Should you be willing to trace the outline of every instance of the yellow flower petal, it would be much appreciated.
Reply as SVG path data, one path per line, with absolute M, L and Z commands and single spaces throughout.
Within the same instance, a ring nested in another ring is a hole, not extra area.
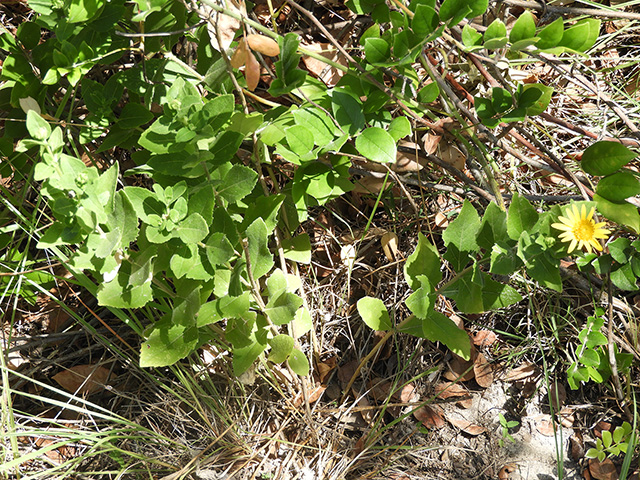
M 551 227 L 561 231 L 557 237 L 563 242 L 569 242 L 568 253 L 570 253 L 577 248 L 591 253 L 594 249 L 598 251 L 602 251 L 602 246 L 598 240 L 607 238 L 611 231 L 603 227 L 607 224 L 603 222 L 596 223 L 593 218 L 595 213 L 595 208 L 591 207 L 588 212 L 584 204 L 579 208 L 575 203 L 565 210 L 564 215 L 558 216 L 559 222 L 551 224 Z

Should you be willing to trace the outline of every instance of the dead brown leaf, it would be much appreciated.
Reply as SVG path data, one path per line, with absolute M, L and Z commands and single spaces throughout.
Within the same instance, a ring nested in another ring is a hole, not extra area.
M 473 370 L 475 377 L 476 382 L 483 388 L 488 388 L 493 382 L 493 370 L 491 365 L 482 353 L 478 353 L 478 354 L 475 360 Z
M 449 369 L 444 373 L 444 377 L 449 380 L 454 381 L 468 381 L 474 378 L 475 375 L 474 370 L 474 366 L 473 362 L 465 360 L 459 357 L 455 356 L 449 363 Z
M 517 466 L 514 464 L 509 464 L 502 467 L 498 473 L 498 480 L 515 480 L 519 476 L 517 473 Z
M 458 383 L 448 382 L 444 382 L 436 385 L 435 390 L 436 395 L 438 398 L 445 399 L 453 397 L 467 396 L 469 393 L 467 389 L 462 385 Z
M 327 85 L 327 87 L 334 87 L 345 73 L 336 68 L 328 65 L 323 61 L 304 55 L 302 59 L 309 72 Z M 328 43 L 314 43 L 304 46 L 310 50 L 315 51 L 322 56 L 347 67 L 347 62 L 343 55 L 338 52 Z
M 489 330 L 480 330 L 473 335 L 473 341 L 474 345 L 481 347 L 487 346 L 491 345 L 497 341 L 497 335 L 493 332 Z
M 596 459 L 589 459 L 589 471 L 591 475 L 594 479 L 601 480 L 617 480 L 618 476 L 618 473 L 615 466 L 612 461 L 608 457 L 602 462 L 600 462 Z
M 437 212 L 435 216 L 434 223 L 435 221 L 435 226 L 442 229 L 446 228 L 449 224 L 448 218 L 441 212 Z
M 343 388 L 347 385 L 355 373 L 359 365 L 359 360 L 353 360 L 343 365 L 338 368 L 338 378 Z
M 246 36 L 246 41 L 248 45 L 251 49 L 260 53 L 264 55 L 271 56 L 276 56 L 280 54 L 280 50 L 279 46 L 277 42 L 271 38 L 261 35 L 255 34 L 251 34 Z
M 485 428 L 479 425 L 473 423 L 461 417 L 454 415 L 450 415 L 445 418 L 451 423 L 451 424 L 466 433 L 472 436 L 476 436 L 482 434 L 487 430 Z
M 563 385 L 556 380 L 550 385 L 550 390 L 549 395 L 550 399 L 550 403 L 554 410 L 554 412 L 559 412 L 562 408 L 567 396 L 566 391 Z
M 507 375 L 504 380 L 508 382 L 512 382 L 521 381 L 532 376 L 537 375 L 538 370 L 536 366 L 532 364 L 526 364 L 511 370 Z
M 381 238 L 381 242 L 384 254 L 389 262 L 393 262 L 396 258 L 398 253 L 398 239 L 397 235 L 393 232 L 386 232 Z
M 240 39 L 237 46 L 235 51 L 232 56 L 230 60 L 231 66 L 234 68 L 239 68 L 245 65 L 247 57 L 248 51 L 247 46 L 244 39 Z
M 59 385 L 69 392 L 82 395 L 91 395 L 102 391 L 107 383 L 110 379 L 110 370 L 103 366 L 88 365 L 79 365 L 60 372 L 52 377 Z
M 534 419 L 536 428 L 539 433 L 545 436 L 550 437 L 554 436 L 555 434 L 553 423 L 549 415 L 537 415 Z
M 585 453 L 585 448 L 583 439 L 582 435 L 578 430 L 569 438 L 570 446 L 569 452 L 571 457 L 576 463 L 583 458 Z
M 260 80 L 260 75 L 261 67 L 257 60 L 252 52 L 247 52 L 246 62 L 245 69 L 245 76 L 247 84 L 247 88 L 251 91 L 254 91 L 258 84 Z
M 426 405 L 419 408 L 413 412 L 414 417 L 421 422 L 423 426 L 429 429 L 438 429 L 442 428 L 446 424 L 441 414 L 437 411 L 435 406 L 433 407 Z

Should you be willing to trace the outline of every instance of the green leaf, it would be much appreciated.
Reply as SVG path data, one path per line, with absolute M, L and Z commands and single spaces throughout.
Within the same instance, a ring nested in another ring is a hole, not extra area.
M 521 14 L 513 26 L 509 36 L 510 43 L 520 42 L 519 41 L 530 39 L 535 36 L 535 32 L 536 28 L 534 18 L 530 11 L 526 11 Z
M 468 200 L 465 200 L 462 208 L 457 218 L 449 224 L 442 236 L 444 242 L 447 248 L 444 258 L 448 260 L 456 271 L 460 270 L 469 263 L 469 258 L 470 254 L 479 251 L 479 246 L 476 238 L 481 225 L 480 218 L 476 210 Z
M 205 247 L 206 256 L 212 266 L 224 265 L 232 259 L 236 254 L 233 247 L 225 234 L 220 232 L 214 232 L 207 240 Z
M 400 116 L 393 119 L 391 123 L 388 128 L 388 132 L 391 136 L 395 142 L 411 134 L 412 132 L 411 128 L 411 124 L 408 119 L 404 116 Z
M 260 341 L 256 335 L 256 332 L 252 332 L 249 345 L 241 348 L 234 348 L 233 353 L 233 362 L 232 360 L 234 375 L 239 376 L 248 370 L 256 359 L 261 355 L 263 351 L 267 348 L 266 339 L 263 341 L 260 334 Z
M 310 367 L 308 360 L 304 353 L 299 350 L 294 348 L 288 360 L 288 363 L 291 369 L 297 374 L 301 376 L 308 376 Z
M 612 258 L 617 262 L 621 264 L 628 263 L 630 254 L 631 241 L 627 238 L 623 237 L 620 237 L 609 243 L 609 251 Z
M 534 242 L 526 230 L 522 232 L 518 245 L 518 254 L 525 264 L 528 274 L 542 285 L 560 292 L 562 291 L 562 282 L 559 269 L 559 260 L 544 246 L 538 243 Z
M 432 341 L 438 341 L 444 344 L 454 353 L 466 360 L 470 360 L 470 341 L 469 336 L 465 330 L 459 328 L 451 319 L 436 311 L 432 311 L 428 318 L 422 321 L 424 337 Z
M 288 335 L 280 334 L 267 341 L 271 347 L 271 350 L 268 357 L 268 361 L 275 363 L 282 363 L 289 357 L 293 350 L 294 346 L 294 339 Z
M 42 118 L 35 110 L 29 110 L 27 113 L 26 127 L 31 137 L 37 140 L 44 141 L 48 139 L 51 134 L 51 128 L 47 121 Z
M 362 132 L 356 139 L 356 148 L 361 155 L 372 161 L 383 163 L 392 163 L 396 161 L 397 147 L 393 138 L 388 132 L 381 128 L 377 127 L 369 127 Z
M 555 47 L 561 42 L 564 32 L 564 23 L 562 17 L 559 17 L 551 23 L 538 32 L 537 36 L 541 39 L 536 43 L 536 47 L 542 50 Z
M 175 323 L 169 314 L 161 318 L 153 327 L 147 338 L 146 342 L 142 343 L 140 353 L 140 367 L 159 367 L 171 365 L 190 354 L 196 348 L 199 338 L 198 330 L 196 326 L 192 324 Z
M 292 151 L 301 157 L 306 155 L 313 150 L 314 144 L 314 135 L 308 128 L 303 125 L 294 125 L 285 129 L 285 133 L 288 144 Z
M 102 283 L 98 289 L 97 294 L 98 304 L 118 308 L 140 308 L 147 304 L 153 298 L 152 294 L 151 283 L 152 278 L 149 274 L 145 279 L 143 283 L 132 285 L 130 283 L 132 268 L 130 262 L 123 262 L 115 278 L 111 281 L 106 283 Z M 153 258 L 149 258 L 149 262 L 153 262 Z
M 518 240 L 522 232 L 526 230 L 531 232 L 538 219 L 538 214 L 536 210 L 526 198 L 521 196 L 516 192 L 513 196 L 508 212 L 507 221 L 507 232 L 509 237 L 513 240 Z
M 96 0 L 71 0 L 68 5 L 66 13 L 66 21 L 71 24 L 86 22 L 90 20 L 98 14 L 104 7 L 104 2 Z
M 419 319 L 426 319 L 431 311 L 433 310 L 434 302 L 432 295 L 432 287 L 427 283 L 415 291 L 405 300 L 405 303 L 411 312 Z
M 474 28 L 469 25 L 470 24 L 465 24 L 463 28 L 461 38 L 464 45 L 469 48 L 478 46 L 482 45 L 482 41 L 483 35 Z
M 269 89 L 269 93 L 275 97 L 288 93 L 300 86 L 304 83 L 306 76 L 306 72 L 298 68 L 301 56 L 296 53 L 299 45 L 299 37 L 293 33 L 288 33 L 283 37 L 279 37 L 280 55 L 280 59 L 275 65 L 277 78 L 273 80 Z
M 588 37 L 590 28 L 587 23 L 577 23 L 576 25 L 565 30 L 561 41 L 559 45 L 570 49 L 576 51 L 580 52 Z
M 246 230 L 248 246 L 249 259 L 254 279 L 258 279 L 268 273 L 274 265 L 273 257 L 268 247 L 268 241 L 269 233 L 263 220 L 257 218 Z
M 177 229 L 177 236 L 184 242 L 188 244 L 191 243 L 197 243 L 203 240 L 207 236 L 209 232 L 207 224 L 201 215 L 197 213 L 193 213 L 182 221 Z
M 628 226 L 637 233 L 640 232 L 640 215 L 637 208 L 635 206 L 625 202 L 612 202 L 597 194 L 595 194 L 593 198 L 596 202 L 598 211 L 608 219 L 619 224 Z
M 418 101 L 422 103 L 430 103 L 434 101 L 438 98 L 439 93 L 440 93 L 438 85 L 436 82 L 431 82 L 424 86 L 418 93 Z
M 284 292 L 274 298 L 270 296 L 269 301 L 265 308 L 265 312 L 271 321 L 276 325 L 282 325 L 292 322 L 297 311 L 302 306 L 303 300 L 297 295 L 290 292 Z
M 206 303 L 201 306 L 197 316 L 197 326 L 201 327 L 218 322 L 227 318 L 244 318 L 249 311 L 251 303 L 251 293 L 245 292 L 239 296 L 232 296 L 228 295 Z
M 293 111 L 293 116 L 295 119 L 297 125 L 302 125 L 312 132 L 313 138 L 315 145 L 323 146 L 333 141 L 335 137 L 334 134 L 335 127 L 328 116 L 323 111 L 318 108 L 312 107 L 308 107 Z M 289 144 L 293 151 L 293 147 L 290 142 Z
M 246 137 L 246 136 L 254 133 L 262 124 L 264 120 L 263 115 L 257 112 L 246 114 L 243 112 L 236 112 L 231 118 L 231 122 L 228 128 L 229 131 L 238 133 Z
M 21 23 L 18 28 L 16 34 L 17 39 L 22 43 L 23 47 L 27 50 L 31 50 L 37 46 L 41 38 L 41 28 L 37 23 L 29 21 Z
M 437 249 L 420 231 L 418 234 L 418 243 L 413 253 L 408 257 L 404 267 L 404 274 L 408 285 L 414 290 L 418 290 L 422 285 L 421 276 L 425 276 L 433 289 L 435 289 L 442 279 L 441 266 L 441 261 Z
M 503 113 L 512 108 L 513 106 L 513 99 L 511 93 L 507 90 L 503 88 L 499 87 L 492 87 L 491 102 L 493 109 L 496 113 Z
M 309 235 L 305 233 L 289 239 L 283 239 L 282 244 L 285 258 L 300 263 L 307 264 L 311 264 L 311 247 Z
M 467 272 L 445 288 L 441 293 L 446 296 L 456 301 L 456 305 L 459 310 L 464 313 L 480 313 L 489 310 L 505 307 L 521 300 L 522 298 L 511 286 L 501 284 L 493 280 L 487 275 L 479 271 L 477 267 Z
M 638 290 L 637 278 L 634 274 L 631 264 L 627 263 L 627 264 L 622 265 L 618 268 L 611 271 L 611 280 L 615 286 L 622 290 L 629 291 L 634 291 Z
M 505 24 L 499 19 L 495 19 L 487 28 L 484 34 L 484 41 L 486 47 L 487 42 L 493 39 L 502 39 L 507 37 L 507 32 Z
M 585 172 L 595 176 L 603 176 L 612 174 L 635 158 L 637 154 L 618 142 L 610 141 L 600 141 L 591 145 L 583 152 L 581 166 Z
M 365 119 L 363 111 L 363 106 L 361 102 L 343 89 L 334 88 L 331 94 L 331 100 L 332 112 L 336 120 L 341 126 L 343 130 L 351 135 L 357 134 L 365 124 Z
M 291 331 L 294 338 L 298 338 L 308 332 L 313 328 L 313 324 L 310 312 L 305 306 L 297 310 L 293 321 L 291 325 L 292 330 Z
M 613 202 L 623 202 L 628 198 L 640 194 L 640 182 L 636 176 L 629 171 L 621 171 L 608 176 L 607 176 L 600 180 L 597 186 L 596 193 L 602 197 Z
M 378 331 L 386 331 L 391 330 L 392 326 L 390 320 L 388 312 L 383 302 L 379 299 L 368 297 L 364 297 L 357 301 L 357 309 L 363 321 L 371 328 Z
M 463 0 L 444 0 L 440 6 L 439 15 L 441 21 L 449 23 L 450 25 L 454 25 L 460 22 L 463 18 L 467 17 L 471 18 L 473 11 L 469 4 L 470 2 Z
M 504 244 L 508 238 L 507 233 L 507 214 L 495 202 L 491 202 L 486 209 L 481 222 L 477 238 L 477 242 L 480 247 L 486 250 L 491 250 L 496 243 Z
M 553 93 L 553 87 L 548 86 L 541 84 L 526 84 L 522 90 L 522 97 L 526 99 L 525 94 L 530 95 L 537 96 L 536 100 L 530 105 L 526 107 L 526 114 L 529 116 L 534 116 L 543 113 L 550 101 Z M 526 93 L 534 89 L 537 92 L 533 94 Z
M 145 106 L 138 103 L 132 103 L 130 102 L 125 105 L 117 122 L 119 127 L 125 129 L 133 129 L 147 123 L 155 117 Z
M 439 17 L 434 8 L 424 4 L 418 4 L 416 8 L 414 16 L 411 22 L 411 27 L 413 31 L 418 37 L 425 38 L 437 29 L 439 22 Z
M 365 57 L 368 62 L 372 64 L 379 64 L 388 62 L 390 60 L 391 52 L 391 46 L 385 39 L 379 38 L 371 37 L 366 39 L 364 45 Z
M 257 182 L 258 176 L 255 170 L 249 168 L 243 165 L 236 164 L 228 171 L 218 189 L 218 194 L 231 204 L 234 204 L 246 197 L 253 189 Z

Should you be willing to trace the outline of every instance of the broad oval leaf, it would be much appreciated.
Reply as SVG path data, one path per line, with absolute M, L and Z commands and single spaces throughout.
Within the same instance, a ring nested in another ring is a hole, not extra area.
M 385 163 L 391 163 L 396 161 L 396 157 L 397 149 L 396 144 L 393 138 L 388 132 L 381 128 L 377 127 L 370 127 L 363 131 L 356 139 L 356 147 L 359 153 L 368 159 L 376 162 Z
M 588 147 L 583 153 L 581 165 L 582 169 L 587 173 L 598 176 L 603 176 L 612 174 L 635 158 L 637 154 L 618 142 L 610 141 L 599 141 Z
M 309 372 L 309 363 L 307 358 L 304 353 L 299 350 L 294 348 L 289 356 L 288 363 L 292 370 L 297 374 L 301 376 L 307 376 Z
M 363 297 L 357 303 L 357 309 L 363 321 L 371 328 L 378 331 L 389 331 L 392 327 L 388 312 L 383 302 L 379 299 L 368 297 Z
M 605 177 L 601 179 L 597 186 L 596 193 L 605 198 L 614 202 L 619 201 L 621 202 L 628 198 L 640 194 L 640 182 L 636 176 L 629 171 L 621 171 Z
M 294 339 L 288 335 L 280 334 L 268 341 L 269 345 L 272 347 L 268 357 L 268 360 L 274 363 L 282 363 L 289 357 L 293 350 L 294 346 Z

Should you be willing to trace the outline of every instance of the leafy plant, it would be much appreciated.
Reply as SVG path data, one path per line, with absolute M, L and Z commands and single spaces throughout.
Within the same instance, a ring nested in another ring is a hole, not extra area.
M 617 426 L 612 433 L 608 430 L 602 430 L 601 437 L 596 440 L 596 448 L 590 448 L 585 454 L 585 458 L 597 458 L 601 463 L 607 457 L 617 456 L 622 453 L 626 453 L 629 446 L 629 440 L 632 434 L 632 428 L 629 422 L 624 421 L 621 426 Z
M 518 426 L 520 422 L 515 420 L 507 421 L 503 414 L 501 412 L 498 417 L 500 425 L 502 438 L 499 439 L 499 446 L 504 448 L 505 441 L 509 441 L 515 444 L 515 439 L 510 435 L 509 430 Z

